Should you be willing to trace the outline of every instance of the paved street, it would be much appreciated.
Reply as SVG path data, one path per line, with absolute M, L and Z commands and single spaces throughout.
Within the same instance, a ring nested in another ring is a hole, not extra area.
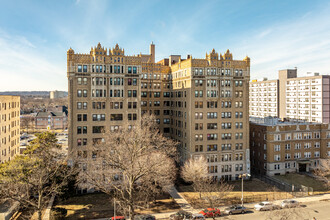
M 264 212 L 256 211 L 251 211 L 243 215 L 239 215 L 223 216 L 217 219 L 222 220 L 220 219 L 237 220 L 280 220 L 282 216 L 283 219 L 292 220 L 311 220 L 314 216 L 318 220 L 330 220 L 330 200 L 326 201 L 319 201 L 315 202 L 303 203 L 301 207 L 293 209 L 284 209 L 273 211 L 262 211 Z M 286 218 L 283 217 L 286 216 Z
M 330 220 L 330 194 L 325 194 L 323 195 L 312 196 L 308 197 L 297 198 L 295 199 L 301 203 L 301 207 L 292 209 L 284 209 L 272 211 L 254 211 L 253 208 L 255 204 L 244 204 L 250 211 L 242 215 L 238 215 L 222 216 L 216 219 L 223 220 L 221 219 L 236 220 L 281 220 L 311 220 L 314 216 L 318 220 Z M 201 210 L 194 209 L 189 205 L 185 199 L 181 197 L 180 193 L 178 193 L 174 187 L 169 192 L 176 201 L 184 210 L 189 211 L 193 213 L 197 213 Z M 158 219 L 168 219 L 170 214 L 173 214 L 174 212 L 169 213 L 162 213 L 152 214 Z M 283 200 L 276 200 L 272 202 L 279 205 Z M 221 213 L 224 209 L 224 207 L 220 207 Z M 284 217 L 282 219 L 279 217 Z

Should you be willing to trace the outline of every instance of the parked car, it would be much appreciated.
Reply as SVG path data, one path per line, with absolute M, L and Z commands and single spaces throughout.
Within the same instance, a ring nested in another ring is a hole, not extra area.
M 28 145 L 24 142 L 22 142 L 21 141 L 20 146 L 26 146 Z
M 139 216 L 135 216 L 134 219 L 135 220 L 156 220 L 155 216 L 149 215 L 137 215 Z
M 65 139 L 60 139 L 60 141 L 68 141 Z
M 210 217 L 216 217 L 221 216 L 220 210 L 215 208 L 209 208 L 205 209 L 199 212 L 199 214 L 203 214 L 202 215 L 207 218 Z
M 224 211 L 225 214 L 240 214 L 238 213 L 244 214 L 246 211 L 246 207 L 239 205 L 233 205 L 233 206 L 226 208 Z
M 281 206 L 283 208 L 288 208 L 297 207 L 299 206 L 299 202 L 295 200 L 291 199 L 287 200 L 282 201 Z
M 272 203 L 265 201 L 267 202 L 260 202 L 260 203 L 255 205 L 254 208 L 254 209 L 258 211 L 261 211 L 272 210 L 281 208 L 279 206 Z
M 170 215 L 170 220 L 178 220 L 191 219 L 192 217 L 192 213 L 184 211 L 180 211 L 174 214 Z
M 194 220 L 205 220 L 205 218 L 203 214 L 193 214 L 191 219 Z
M 112 217 L 111 220 L 125 220 L 127 219 L 123 216 L 115 216 L 117 217 Z

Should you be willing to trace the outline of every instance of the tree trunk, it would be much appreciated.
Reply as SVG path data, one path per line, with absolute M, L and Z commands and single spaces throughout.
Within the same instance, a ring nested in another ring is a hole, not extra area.
M 43 192 L 39 190 L 38 195 L 38 220 L 41 220 L 42 218 L 42 204 L 41 206 L 42 200 L 42 194 Z
M 135 214 L 134 206 L 130 201 L 129 208 L 129 215 L 131 220 L 134 220 Z
M 39 208 L 37 214 L 38 212 L 38 220 L 39 220 L 43 219 L 40 217 L 42 217 L 42 213 L 40 209 Z

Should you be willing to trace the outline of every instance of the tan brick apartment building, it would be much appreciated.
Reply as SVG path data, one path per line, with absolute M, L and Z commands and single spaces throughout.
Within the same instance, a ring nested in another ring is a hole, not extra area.
M 279 70 L 279 80 L 265 80 L 261 81 L 253 80 L 250 84 L 250 95 L 249 99 L 250 105 L 249 112 L 250 116 L 257 117 L 265 117 L 269 116 L 278 117 L 282 119 L 287 118 L 296 119 L 300 119 L 311 122 L 330 123 L 330 75 L 320 75 L 316 73 L 313 74 L 309 73 L 304 77 L 297 77 L 297 69 Z
M 14 96 L 0 95 L 0 163 L 3 163 L 12 159 L 15 155 L 20 153 L 20 96 Z
M 247 57 L 242 60 L 234 60 L 229 50 L 223 55 L 216 53 L 214 49 L 206 55 L 205 59 L 196 59 L 189 55 L 183 60 L 180 55 L 174 55 L 155 63 L 155 44 L 150 44 L 150 54 L 141 54 L 134 56 L 125 55 L 125 51 L 117 45 L 109 51 L 99 44 L 92 48 L 89 54 L 77 54 L 71 48 L 67 52 L 67 70 L 69 94 L 69 149 L 74 153 L 78 153 L 86 157 L 92 157 L 91 152 L 87 152 L 85 146 L 102 141 L 102 132 L 116 130 L 125 122 L 140 120 L 143 113 L 155 114 L 161 131 L 167 136 L 179 141 L 179 149 L 182 162 L 189 158 L 204 155 L 209 163 L 209 172 L 216 178 L 235 179 L 240 174 L 250 172 L 249 148 L 248 93 L 250 73 L 250 59 Z
M 320 163 L 319 161 L 330 157 L 330 125 L 328 124 L 313 123 L 301 121 L 279 121 L 278 118 L 267 117 L 265 118 L 251 118 L 250 127 L 251 165 L 253 174 L 270 175 L 282 175 L 289 172 L 308 172 Z

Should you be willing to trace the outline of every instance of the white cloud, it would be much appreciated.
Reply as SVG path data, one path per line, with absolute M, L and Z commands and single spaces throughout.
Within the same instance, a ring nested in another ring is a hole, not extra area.
M 56 89 L 61 90 L 67 90 L 65 62 L 61 65 L 59 65 L 55 62 L 47 59 L 46 54 L 42 54 L 38 48 L 26 38 L 24 36 L 12 35 L 0 30 L 0 75 L 1 73 L 0 88 L 1 91 L 19 90 L 52 90 Z
M 277 70 L 298 67 L 298 75 L 304 75 L 308 72 L 318 72 L 322 74 L 330 74 L 330 23 L 329 4 L 322 11 L 311 11 L 294 20 L 272 25 L 263 29 L 257 30 L 252 33 L 246 33 L 246 38 L 243 43 L 237 44 L 234 49 L 240 53 L 236 55 L 243 58 L 247 53 L 251 58 L 251 79 L 256 78 L 260 78 L 265 76 L 271 79 L 277 78 Z

